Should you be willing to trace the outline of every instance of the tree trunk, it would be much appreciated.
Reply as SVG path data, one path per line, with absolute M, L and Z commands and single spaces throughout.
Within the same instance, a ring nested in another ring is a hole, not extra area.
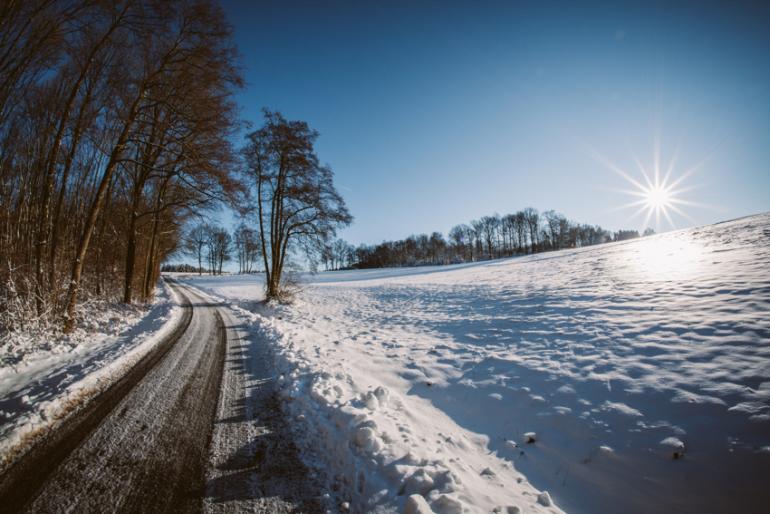
M 150 242 L 150 246 L 145 263 L 145 269 L 142 292 L 142 299 L 147 300 L 150 295 L 153 283 L 153 277 L 154 255 L 156 251 L 157 237 L 159 221 L 159 217 L 157 213 L 154 217 Z
M 143 300 L 147 300 L 151 295 L 154 284 L 154 275 L 153 270 L 155 263 L 155 258 L 160 219 L 164 194 L 169 181 L 171 180 L 171 175 L 168 175 L 159 186 L 154 209 L 152 230 L 150 246 L 147 259 L 143 284 Z
M 271 296 L 271 287 L 272 287 L 270 270 L 268 265 L 267 250 L 264 227 L 262 197 L 262 187 L 263 177 L 261 176 L 262 170 L 258 170 L 260 174 L 257 178 L 257 200 L 258 212 L 260 231 L 261 249 L 266 277 L 267 292 L 268 298 Z
M 133 284 L 135 264 L 136 238 L 136 226 L 137 216 L 136 211 L 138 207 L 136 197 L 132 203 L 132 209 L 130 217 L 130 222 L 128 230 L 124 282 L 123 303 L 129 304 L 132 303 L 133 293 Z
M 129 136 L 130 129 L 133 124 L 142 95 L 138 94 L 134 100 L 117 142 L 112 151 L 107 165 L 97 190 L 96 196 L 90 208 L 82 234 L 79 240 L 75 257 L 72 267 L 71 276 L 68 291 L 64 325 L 64 332 L 69 333 L 74 329 L 75 319 L 75 312 L 84 262 L 96 222 L 105 198 L 105 194 Z

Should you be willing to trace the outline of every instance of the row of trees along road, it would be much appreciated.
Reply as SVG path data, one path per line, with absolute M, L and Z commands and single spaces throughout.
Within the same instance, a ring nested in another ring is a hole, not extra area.
M 221 9 L 209 0 L 128 0 L 109 2 L 86 0 L 25 0 L 0 3 L 0 266 L 0 328 L 12 328 L 25 319 L 62 319 L 65 332 L 74 328 L 77 306 L 82 298 L 122 298 L 125 302 L 150 298 L 159 274 L 160 262 L 178 247 L 183 219 L 239 192 L 239 184 L 232 174 L 237 155 L 228 141 L 236 122 L 232 94 L 241 84 L 230 33 Z
M 332 170 L 320 163 L 313 147 L 319 134 L 303 122 L 286 120 L 279 112 L 264 111 L 264 126 L 248 134 L 246 145 L 238 153 L 229 141 L 239 126 L 232 94 L 242 85 L 230 28 L 215 0 L 31 0 L 0 3 L 0 318 L 0 331 L 23 328 L 26 319 L 46 322 L 61 320 L 66 333 L 76 324 L 76 308 L 81 298 L 147 300 L 152 296 L 162 261 L 183 247 L 194 248 L 200 270 L 204 253 L 209 269 L 221 273 L 234 241 L 241 271 L 252 272 L 258 263 L 267 276 L 267 298 L 282 297 L 283 271 L 291 255 L 302 252 L 313 261 L 339 228 L 353 219 L 334 187 Z M 224 202 L 237 207 L 246 223 L 231 236 L 225 229 L 203 225 L 184 234 L 185 221 Z

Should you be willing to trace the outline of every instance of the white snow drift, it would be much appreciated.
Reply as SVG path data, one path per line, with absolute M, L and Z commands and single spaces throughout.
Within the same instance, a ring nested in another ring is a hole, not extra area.
M 770 215 L 759 216 L 616 244 L 461 266 L 327 273 L 312 277 L 295 305 L 267 310 L 256 303 L 262 295 L 262 282 L 256 277 L 190 278 L 190 282 L 239 306 L 240 316 L 259 327 L 264 340 L 273 343 L 289 412 L 302 432 L 304 449 L 328 474 L 329 484 L 352 511 L 461 512 L 532 512 L 565 510 L 577 512 L 721 512 L 751 511 L 769 500 L 765 481 L 770 470 Z

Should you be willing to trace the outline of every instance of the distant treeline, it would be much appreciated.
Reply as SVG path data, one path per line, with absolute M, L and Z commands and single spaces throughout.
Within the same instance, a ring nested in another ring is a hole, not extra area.
M 447 240 L 442 233 L 413 235 L 403 240 L 386 241 L 376 245 L 361 245 L 356 247 L 340 239 L 327 246 L 322 256 L 322 263 L 326 270 L 352 268 L 372 268 L 447 264 L 468 262 L 594 245 L 612 241 L 618 241 L 640 237 L 637 230 L 623 230 L 613 233 L 598 226 L 575 223 L 553 210 L 540 213 L 535 208 L 527 208 L 512 214 L 485 216 L 469 223 L 455 226 L 450 231 Z M 652 229 L 646 229 L 644 236 L 653 233 Z
M 191 273 L 198 273 L 199 269 L 192 265 L 184 263 L 186 264 L 164 264 L 161 268 L 161 272 L 168 272 Z
M 319 263 L 325 270 L 354 269 L 449 264 L 492 259 L 569 248 L 581 247 L 641 237 L 637 230 L 623 230 L 611 232 L 600 227 L 572 222 L 562 215 L 552 210 L 540 214 L 535 208 L 528 208 L 513 214 L 487 216 L 452 228 L 448 240 L 440 233 L 413 235 L 405 239 L 355 247 L 342 239 L 337 239 L 324 245 L 320 253 Z M 224 227 L 203 223 L 191 227 L 184 237 L 182 245 L 184 253 L 194 258 L 199 266 L 185 264 L 164 266 L 162 271 L 170 271 L 221 274 L 224 262 L 237 261 L 239 274 L 260 272 L 261 243 L 258 231 L 242 223 L 230 234 Z M 653 229 L 646 229 L 644 236 L 654 233 Z
M 448 240 L 440 233 L 413 235 L 403 240 L 386 241 L 379 244 L 354 246 L 340 238 L 326 243 L 311 264 L 319 264 L 326 270 L 353 269 L 447 264 L 469 262 L 569 248 L 574 248 L 637 238 L 641 236 L 637 230 L 608 231 L 598 226 L 574 223 L 552 210 L 540 213 L 532 207 L 507 216 L 492 215 L 453 227 Z M 166 264 L 161 271 L 222 275 L 224 263 L 236 261 L 238 274 L 265 272 L 260 265 L 262 254 L 260 232 L 242 222 L 231 234 L 221 226 L 205 223 L 192 225 L 182 238 L 180 251 L 196 260 L 197 266 L 186 264 Z M 655 233 L 651 228 L 644 232 L 645 236 Z

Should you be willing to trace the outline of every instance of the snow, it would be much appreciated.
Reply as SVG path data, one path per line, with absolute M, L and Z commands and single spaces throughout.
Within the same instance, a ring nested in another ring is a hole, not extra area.
M 156 298 L 148 309 L 117 305 L 99 309 L 85 309 L 82 313 L 84 320 L 72 335 L 46 338 L 32 338 L 23 334 L 6 339 L 0 350 L 0 462 L 5 463 L 30 442 L 32 437 L 43 432 L 91 397 L 104 389 L 144 356 L 147 352 L 173 329 L 182 312 L 174 293 L 165 284 L 161 284 Z
M 411 494 L 407 499 L 406 504 L 404 510 L 404 514 L 431 514 L 432 512 L 429 505 L 423 496 L 419 494 Z
M 538 512 L 566 510 L 572 512 L 758 512 L 769 500 L 765 482 L 770 470 L 770 285 L 770 215 L 766 214 L 729 222 L 596 247 L 457 266 L 325 273 L 310 278 L 292 306 L 263 306 L 261 277 L 188 277 L 190 283 L 226 300 L 272 344 L 287 415 L 293 420 L 306 459 L 327 473 L 329 488 L 355 512 L 379 510 L 454 512 Z

